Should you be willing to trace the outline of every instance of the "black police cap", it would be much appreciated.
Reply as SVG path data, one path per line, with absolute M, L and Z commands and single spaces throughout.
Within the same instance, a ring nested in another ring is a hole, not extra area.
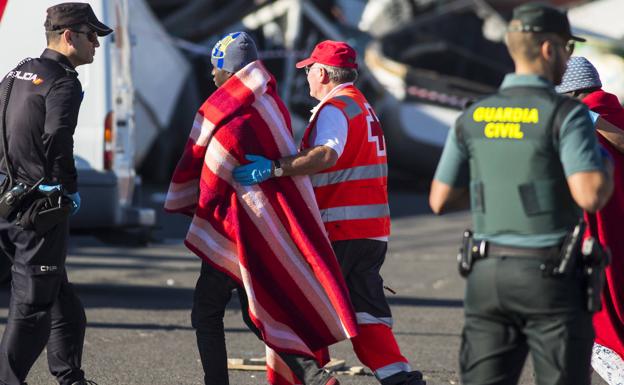
M 508 30 L 514 32 L 541 32 L 554 33 L 572 40 L 583 42 L 586 39 L 572 35 L 568 18 L 566 13 L 554 7 L 540 3 L 529 3 L 516 7 L 513 11 L 512 20 L 518 20 L 522 24 L 511 26 Z
M 106 36 L 114 31 L 103 23 L 98 20 L 89 3 L 68 2 L 55 5 L 47 9 L 47 17 L 44 26 L 47 31 L 58 31 L 72 26 L 84 24 L 88 26 L 100 36 Z

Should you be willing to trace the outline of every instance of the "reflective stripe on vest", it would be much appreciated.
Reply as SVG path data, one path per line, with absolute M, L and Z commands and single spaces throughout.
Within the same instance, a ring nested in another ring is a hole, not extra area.
M 388 204 L 376 204 L 374 205 L 346 206 L 329 208 L 320 210 L 321 216 L 324 222 L 328 222 L 346 220 L 378 218 L 388 217 L 390 214 Z
M 347 116 L 350 121 L 352 119 L 363 112 L 359 105 L 351 98 L 347 96 L 339 95 L 334 98 L 341 101 L 346 104 L 342 109 Z
M 387 168 L 387 164 L 374 164 L 376 165 L 362 166 L 326 173 L 316 174 L 310 177 L 314 187 L 324 186 L 349 181 L 361 180 L 387 177 L 388 172 Z

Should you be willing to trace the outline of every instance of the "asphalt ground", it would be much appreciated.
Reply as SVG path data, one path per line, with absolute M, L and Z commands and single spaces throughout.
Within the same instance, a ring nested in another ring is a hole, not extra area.
M 159 228 L 151 234 L 153 241 L 146 246 L 140 246 L 140 234 L 99 233 L 97 237 L 73 234 L 68 259 L 68 273 L 85 305 L 88 321 L 84 354 L 84 368 L 88 377 L 101 385 L 202 385 L 203 377 L 190 320 L 192 293 L 201 262 L 183 246 L 182 241 L 189 222 L 183 217 L 168 215 L 159 210 Z M 391 192 L 391 209 L 393 216 L 392 236 L 386 262 L 382 271 L 386 284 L 397 293 L 388 295 L 395 321 L 394 331 L 403 353 L 416 368 L 424 372 L 428 384 L 459 384 L 457 360 L 463 316 L 462 302 L 464 282 L 457 274 L 455 256 L 462 230 L 469 226 L 470 220 L 466 212 L 435 218 L 429 211 L 423 193 Z M 263 357 L 264 346 L 243 324 L 236 296 L 226 310 L 225 323 L 229 357 L 246 358 Z M 43 353 L 27 378 L 29 385 L 50 385 L 56 383 L 48 372 L 45 357 Z M 265 372 L 230 371 L 230 383 L 234 385 L 266 384 Z M 342 342 L 330 348 L 333 357 L 346 360 L 347 365 L 360 366 L 348 342 Z M 340 383 L 346 385 L 376 384 L 374 377 L 363 375 L 353 376 L 339 375 Z M 7 314 L 8 288 L 0 289 L 0 330 L 4 329 Z M 160 188 L 148 191 L 147 201 L 158 208 L 163 195 Z M 526 385 L 534 383 L 529 359 L 520 383 Z M 605 384 L 594 375 L 594 384 Z

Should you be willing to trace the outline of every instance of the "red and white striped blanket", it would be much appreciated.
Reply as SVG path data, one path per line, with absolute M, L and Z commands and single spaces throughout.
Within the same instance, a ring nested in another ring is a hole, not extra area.
M 232 169 L 242 163 L 246 154 L 258 154 L 274 159 L 296 153 L 288 111 L 277 94 L 275 80 L 259 60 L 240 70 L 210 96 L 197 113 L 190 136 L 172 179 L 165 204 L 166 211 L 191 215 L 193 219 L 185 240 L 186 247 L 243 285 L 249 299 L 249 315 L 262 334 L 267 347 L 268 381 L 273 384 L 293 384 L 296 379 L 273 350 L 313 356 L 313 352 L 341 340 L 353 337 L 357 330 L 355 318 L 341 271 L 324 229 L 308 176 L 274 178 L 254 186 L 241 186 L 232 179 Z

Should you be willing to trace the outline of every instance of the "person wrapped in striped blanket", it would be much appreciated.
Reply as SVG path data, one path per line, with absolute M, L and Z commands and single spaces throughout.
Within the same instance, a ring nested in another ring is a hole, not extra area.
M 243 186 L 232 179 L 232 169 L 245 162 L 245 153 L 261 154 L 273 158 L 296 154 L 289 113 L 277 93 L 275 80 L 260 61 L 252 38 L 242 31 L 225 35 L 212 50 L 213 77 L 218 89 L 206 100 L 197 113 L 189 139 L 173 175 L 165 204 L 167 212 L 187 214 L 193 218 L 185 240 L 186 246 L 202 259 L 202 269 L 195 289 L 192 316 L 206 384 L 229 384 L 223 323 L 224 312 L 233 290 L 237 290 L 246 324 L 267 346 L 268 382 L 274 385 L 291 384 L 334 385 L 339 382 L 321 367 L 328 359 L 327 346 L 341 340 L 354 337 L 357 333 L 356 319 L 338 262 L 325 232 L 310 180 L 307 176 L 276 179 L 260 186 Z

